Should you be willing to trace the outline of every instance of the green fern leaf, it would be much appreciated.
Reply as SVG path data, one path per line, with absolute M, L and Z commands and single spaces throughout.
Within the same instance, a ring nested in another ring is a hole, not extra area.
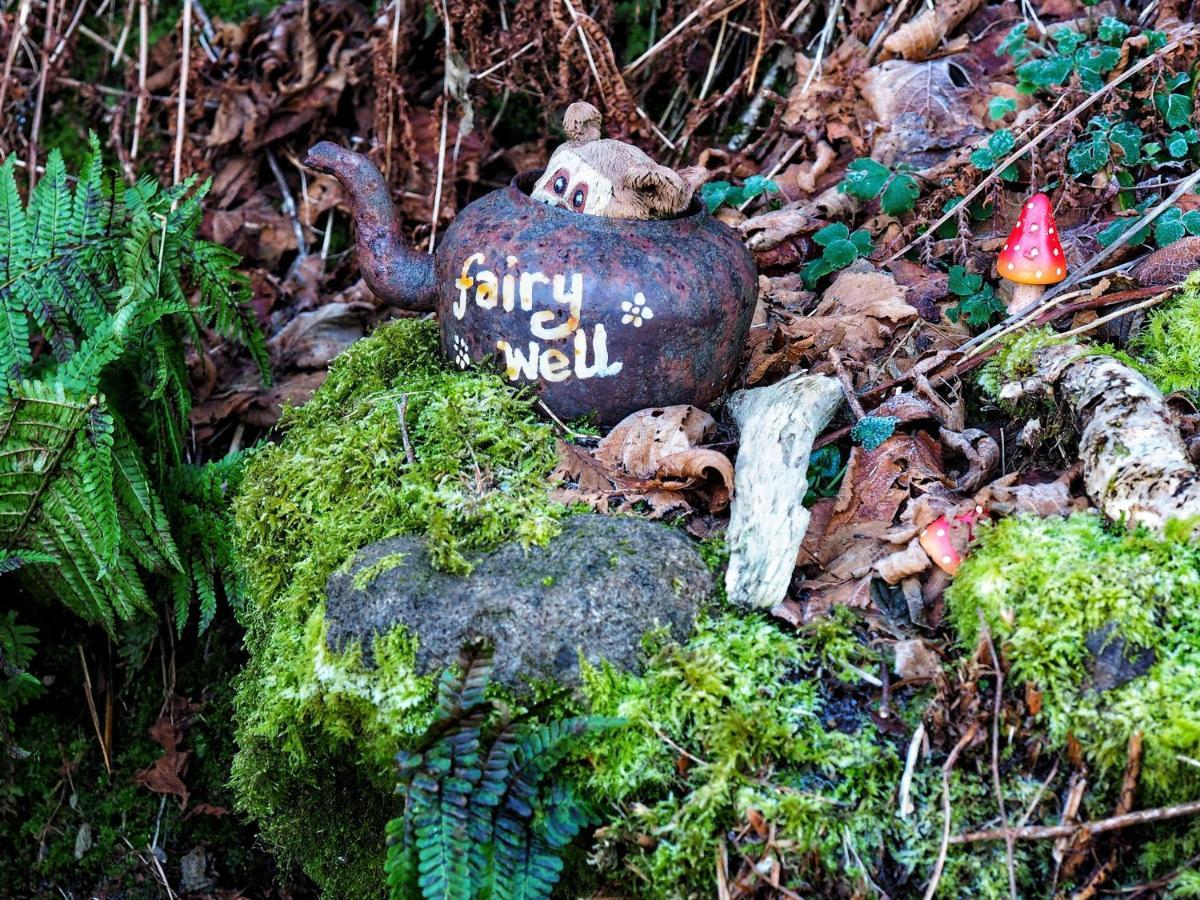
M 14 176 L 15 156 L 10 156 L 0 168 L 0 397 L 6 395 L 10 381 L 20 377 L 32 362 L 32 353 L 29 343 L 28 308 L 24 280 L 28 270 L 29 248 L 28 224 Z

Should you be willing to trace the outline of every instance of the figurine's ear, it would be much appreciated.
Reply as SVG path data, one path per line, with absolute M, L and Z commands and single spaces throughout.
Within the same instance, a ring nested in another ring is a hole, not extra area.
M 637 163 L 627 168 L 622 181 L 623 187 L 635 194 L 653 216 L 671 215 L 682 211 L 690 200 L 691 191 L 676 172 L 667 167 L 652 163 Z
M 689 191 L 689 202 L 690 200 L 690 195 L 695 193 L 704 184 L 711 178 L 712 174 L 709 170 L 702 166 L 693 166 L 679 170 L 678 174 Z
M 602 116 L 598 109 L 589 103 L 581 101 L 571 104 L 565 112 L 563 122 L 563 129 L 569 140 L 577 142 L 587 142 L 597 140 L 601 137 Z

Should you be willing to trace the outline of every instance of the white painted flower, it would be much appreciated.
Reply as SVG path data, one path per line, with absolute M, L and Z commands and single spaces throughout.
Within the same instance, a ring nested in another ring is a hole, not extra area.
M 636 327 L 641 327 L 644 321 L 653 318 L 653 311 L 648 305 L 643 293 L 638 291 L 632 301 L 623 301 L 621 307 L 624 313 L 621 320 L 623 324 L 632 324 Z
M 455 360 L 460 369 L 466 369 L 471 363 L 471 358 L 469 348 L 464 338 L 460 334 L 455 334 L 452 341 Z

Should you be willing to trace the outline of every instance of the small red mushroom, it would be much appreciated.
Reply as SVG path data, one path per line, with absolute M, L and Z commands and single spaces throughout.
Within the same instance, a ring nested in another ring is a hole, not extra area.
M 919 539 L 920 546 L 937 566 L 950 575 L 954 575 L 962 561 L 962 556 L 955 547 L 950 536 L 950 525 L 945 515 L 941 515 L 920 532 Z
M 997 270 L 1000 276 L 1017 284 L 1007 308 L 1010 314 L 1015 313 L 1033 304 L 1044 291 L 1044 286 L 1062 281 L 1067 275 L 1067 265 L 1058 234 L 1049 199 L 1045 194 L 1037 193 L 1023 205 L 1017 222 L 997 259 Z
M 964 544 L 974 540 L 974 526 L 981 520 L 991 518 L 981 505 L 976 505 L 969 512 L 954 516 L 953 526 L 945 515 L 939 516 L 921 531 L 918 538 L 920 546 L 937 566 L 950 575 L 955 574 L 965 556 L 965 552 L 960 553 L 955 544 L 952 532 L 965 527 L 967 531 L 965 541 L 959 533 L 958 540 Z

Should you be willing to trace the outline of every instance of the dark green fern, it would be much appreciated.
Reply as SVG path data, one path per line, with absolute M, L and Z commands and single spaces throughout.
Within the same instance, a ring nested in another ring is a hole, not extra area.
M 197 238 L 206 186 L 191 180 L 165 190 L 147 178 L 128 188 L 102 165 L 98 142 L 93 135 L 90 154 L 72 188 L 59 152 L 49 154 L 45 174 L 24 205 L 17 190 L 12 157 L 0 166 L 0 550 L 28 559 L 18 574 L 37 595 L 60 600 L 83 617 L 114 631 L 117 622 L 151 609 L 159 585 L 170 587 L 179 624 L 186 620 L 192 597 L 199 596 L 202 628 L 215 611 L 215 583 L 230 566 L 226 530 L 205 511 L 217 485 L 228 482 L 235 463 L 224 463 L 204 475 L 184 465 L 190 402 L 184 344 L 202 348 L 204 328 L 248 347 L 266 379 L 267 359 L 264 341 L 248 304 L 249 286 L 230 250 Z
M 546 781 L 583 736 L 598 729 L 620 724 L 621 720 L 596 717 L 575 717 L 538 724 L 510 715 L 505 705 L 484 698 L 493 663 L 491 648 L 477 642 L 463 649 L 457 670 L 447 670 L 440 681 L 433 722 L 417 746 L 398 755 L 399 791 L 405 795 L 404 814 L 388 824 L 388 881 L 392 900 L 468 900 L 478 897 L 500 900 L 548 898 L 562 871 L 561 853 L 584 826 L 598 822 L 593 810 L 566 780 Z

